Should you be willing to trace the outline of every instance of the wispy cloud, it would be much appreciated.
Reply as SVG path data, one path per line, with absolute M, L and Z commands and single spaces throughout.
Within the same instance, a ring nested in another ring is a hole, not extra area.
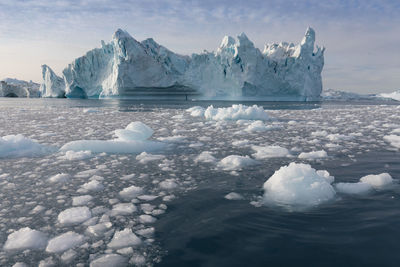
M 219 0 L 113 0 L 0 0 L 0 78 L 11 75 L 26 79 L 40 80 L 40 64 L 46 63 L 53 64 L 58 72 L 75 57 L 79 56 L 86 50 L 98 45 L 101 39 L 109 40 L 113 32 L 118 28 L 125 28 L 136 38 L 140 40 L 150 36 L 175 51 L 182 53 L 189 53 L 215 49 L 224 34 L 234 35 L 244 31 L 260 48 L 265 42 L 284 41 L 299 42 L 306 27 L 312 25 L 317 31 L 317 42 L 327 47 L 324 77 L 325 87 L 357 91 L 370 91 L 374 88 L 394 89 L 397 83 L 400 88 L 400 79 L 394 75 L 400 56 L 396 48 L 400 42 L 400 16 L 400 2 L 396 0 L 351 0 L 326 1 L 322 0 L 289 0 L 285 1 L 271 0 Z M 389 80 L 376 82 L 367 81 L 363 72 L 353 66 L 373 66 L 370 74 L 374 71 Z M 26 67 L 21 68 L 20 64 L 27 55 L 31 55 L 32 69 Z M 345 76 L 351 77 L 353 81 L 346 83 Z M 16 42 L 22 51 L 18 52 L 15 47 Z M 36 53 L 38 49 L 48 53 Z M 331 71 L 339 67 L 341 71 Z

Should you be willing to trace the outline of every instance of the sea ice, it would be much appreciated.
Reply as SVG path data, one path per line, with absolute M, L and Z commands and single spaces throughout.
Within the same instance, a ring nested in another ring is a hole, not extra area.
M 63 173 L 59 173 L 59 174 L 52 176 L 47 180 L 51 183 L 66 183 L 70 180 L 71 176 L 69 174 Z
M 393 180 L 390 174 L 386 173 L 380 173 L 382 174 L 374 175 L 368 175 L 361 178 L 360 177 L 360 182 L 369 184 L 373 187 L 377 189 L 384 187 L 390 184 L 392 184 Z
M 291 163 L 287 166 L 283 166 L 272 175 L 264 184 L 264 202 L 268 203 L 270 202 L 302 208 L 305 207 L 311 207 L 333 199 L 335 195 L 335 191 L 324 173 L 319 173 L 308 164 L 295 163 Z
M 106 254 L 104 255 L 103 255 L 94 260 L 90 263 L 90 267 L 110 267 L 108 266 L 117 267 L 122 267 L 127 266 L 128 262 L 128 260 L 124 257 L 120 255 L 116 254 Z
M 203 107 L 197 106 L 193 106 L 195 107 L 192 107 L 186 110 L 186 111 L 190 113 L 191 116 L 196 117 L 203 117 L 204 115 L 205 109 Z
M 69 150 L 71 151 L 66 151 L 64 156 L 62 157 L 68 160 L 82 160 L 87 159 L 92 157 L 92 152 L 88 150 L 86 151 L 77 151 Z
M 47 242 L 47 238 L 45 234 L 39 231 L 27 227 L 18 230 L 8 235 L 7 239 L 4 245 L 3 249 L 7 251 L 10 250 L 20 250 L 33 249 L 38 250 L 42 249 L 46 246 Z
M 231 155 L 222 159 L 217 165 L 221 169 L 230 171 L 234 170 L 238 170 L 248 166 L 259 164 L 259 162 L 247 156 Z
M 53 253 L 60 253 L 72 248 L 73 248 L 82 244 L 85 240 L 84 236 L 78 234 L 72 231 L 71 231 L 64 233 L 53 238 L 49 240 L 48 244 L 46 248 L 46 252 Z
M 146 125 L 140 122 L 132 122 L 124 129 L 118 129 L 114 131 L 118 139 L 106 140 L 79 140 L 70 142 L 61 147 L 59 151 L 85 151 L 89 150 L 95 153 L 103 153 L 101 152 L 110 153 L 133 153 L 150 152 L 159 150 L 165 147 L 165 144 L 160 142 L 145 140 L 152 136 L 153 130 Z
M 136 160 L 139 160 L 140 163 L 145 164 L 146 164 L 151 161 L 160 160 L 165 158 L 165 156 L 163 155 L 156 155 L 144 152 L 142 152 L 142 153 L 137 156 L 136 155 Z
M 108 247 L 113 249 L 117 249 L 130 246 L 137 246 L 141 244 L 141 239 L 134 234 L 131 229 L 127 228 L 123 230 L 119 231 L 115 232 L 115 233 L 112 239 L 108 245 Z
M 196 157 L 194 161 L 197 163 L 199 162 L 210 163 L 214 163 L 216 162 L 216 158 L 212 155 L 212 152 L 208 151 L 203 151 Z
M 72 197 L 72 205 L 75 206 L 81 206 L 85 205 L 93 199 L 94 198 L 90 195 L 84 195 L 80 196 Z
M 252 156 L 257 159 L 264 159 L 278 157 L 286 157 L 290 156 L 290 151 L 289 153 L 288 149 L 278 146 L 253 146 L 251 147 L 256 153 L 252 154 Z
M 242 119 L 249 120 L 269 120 L 270 118 L 266 111 L 261 107 L 254 105 L 250 107 L 240 104 L 236 105 L 232 105 L 231 107 L 223 108 L 214 108 L 213 106 L 209 106 L 204 113 L 205 118 L 209 120 L 238 120 Z
M 78 192 L 87 192 L 92 191 L 96 192 L 101 191 L 105 188 L 104 187 L 98 180 L 93 180 L 91 181 L 86 183 L 82 185 Z
M 356 195 L 361 194 L 365 194 L 371 191 L 373 188 L 370 184 L 361 182 L 357 182 L 359 183 L 339 183 L 335 184 L 336 191 L 341 193 L 348 194 L 354 194 Z
M 243 198 L 243 196 L 235 192 L 232 192 L 224 196 L 225 199 L 232 200 L 242 200 Z
M 91 213 L 88 207 L 82 206 L 84 207 L 75 207 L 67 209 L 58 214 L 58 221 L 60 224 L 71 225 L 75 224 L 79 224 L 91 218 Z
M 387 135 L 383 137 L 385 141 L 389 142 L 391 145 L 395 147 L 400 149 L 400 136 L 391 134 L 392 135 Z
M 123 215 L 127 215 L 132 214 L 132 213 L 137 211 L 137 209 L 135 205 L 131 203 L 118 203 L 113 206 L 113 209 L 112 209 L 110 214 L 113 216 Z
M 119 194 L 122 198 L 130 200 L 131 199 L 135 198 L 139 195 L 142 194 L 143 190 L 141 187 L 139 187 L 132 185 L 132 186 L 125 188 L 121 191 L 120 190 Z
M 153 223 L 157 220 L 155 217 L 148 215 L 140 215 L 139 217 L 139 221 L 144 224 L 148 224 Z
M 159 183 L 160 188 L 164 189 L 169 190 L 175 189 L 178 185 L 177 184 L 174 180 L 175 179 L 167 179 Z
M 4 158 L 31 157 L 42 156 L 53 151 L 51 148 L 40 144 L 35 141 L 28 138 L 20 134 L 15 135 L 9 135 L 0 137 L 0 158 Z
M 319 151 L 303 152 L 299 154 L 298 158 L 301 159 L 317 159 L 329 157 L 328 156 L 326 152 L 327 151 L 321 150 Z

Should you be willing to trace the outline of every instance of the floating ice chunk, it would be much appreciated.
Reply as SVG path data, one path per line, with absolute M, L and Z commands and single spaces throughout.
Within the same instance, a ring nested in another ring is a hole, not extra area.
M 115 134 L 117 137 L 117 139 L 111 140 L 83 140 L 73 141 L 66 144 L 60 148 L 60 151 L 83 151 L 87 150 L 91 151 L 95 153 L 133 153 L 150 152 L 154 151 L 159 150 L 165 147 L 165 144 L 158 142 L 145 140 L 150 138 L 154 131 L 146 125 L 140 122 L 132 122 L 124 129 L 119 129 L 115 130 Z
M 56 266 L 56 264 L 53 258 L 54 257 L 49 256 L 51 257 L 45 258 L 45 259 L 40 261 L 38 265 L 38 267 L 52 267 Z
M 353 136 L 348 136 L 340 134 L 330 134 L 325 137 L 327 138 L 331 141 L 339 141 L 343 140 L 346 141 L 350 140 L 354 138 Z
M 316 159 L 329 157 L 328 156 L 326 152 L 327 151 L 321 150 L 319 151 L 303 152 L 299 154 L 298 158 L 301 159 Z
M 224 196 L 225 199 L 232 200 L 242 200 L 243 198 L 243 196 L 235 192 L 232 192 Z
M 191 116 L 196 117 L 203 117 L 204 115 L 205 109 L 203 107 L 197 106 L 193 106 L 195 107 L 192 107 L 186 110 L 186 111 L 190 113 Z
M 233 170 L 239 170 L 245 167 L 254 165 L 259 164 L 259 162 L 255 160 L 254 160 L 247 156 L 231 155 L 222 159 L 217 165 L 221 169 L 230 171 Z
M 122 267 L 127 266 L 128 262 L 128 260 L 124 257 L 120 255 L 116 254 L 106 254 L 102 256 L 101 256 L 94 260 L 90 263 L 90 267 L 110 267 L 108 266 L 117 267 Z
M 81 206 L 85 205 L 93 199 L 94 198 L 90 195 L 85 195 L 81 196 L 77 196 L 72 198 L 72 205 L 75 206 Z
M 55 175 L 49 178 L 48 181 L 51 183 L 67 183 L 70 179 L 71 178 L 69 174 L 61 173 L 56 175 Z
M 60 224 L 69 225 L 79 224 L 91 218 L 91 213 L 88 207 L 75 207 L 64 210 L 58 216 L 58 221 Z
M 387 135 L 383 137 L 384 140 L 388 142 L 393 146 L 397 148 L 400 148 L 400 136 L 396 135 L 392 135 L 394 134 L 390 135 Z
M 138 199 L 146 201 L 152 201 L 158 198 L 160 196 L 152 195 L 141 195 L 137 197 Z
M 167 137 L 162 137 L 156 138 L 159 140 L 165 142 L 176 143 L 185 142 L 187 137 L 182 135 L 176 135 Z
M 146 164 L 151 161 L 160 160 L 165 158 L 165 156 L 163 155 L 156 155 L 144 152 L 142 152 L 142 153 L 137 156 L 136 155 L 136 160 L 139 160 L 140 163 L 145 164 Z
M 49 240 L 48 244 L 46 248 L 46 252 L 53 253 L 60 253 L 72 248 L 73 248 L 82 244 L 85 240 L 84 236 L 78 234 L 72 231 L 71 231 L 64 233 Z
M 105 188 L 104 187 L 98 180 L 93 180 L 91 181 L 86 183 L 82 185 L 78 192 L 87 192 L 92 191 L 96 192 L 101 191 Z
M 30 213 L 32 214 L 36 214 L 41 212 L 45 210 L 45 207 L 41 205 L 37 205 L 35 208 L 34 207 Z
M 214 108 L 212 105 L 207 108 L 204 113 L 205 118 L 209 120 L 238 120 L 242 119 L 249 120 L 269 120 L 270 118 L 269 116 L 263 108 L 256 105 L 250 107 L 240 104 L 238 105 L 232 105 L 231 107 L 223 108 Z
M 334 181 L 334 177 L 330 175 L 328 171 L 324 170 L 317 170 L 316 172 L 319 176 L 324 177 L 331 185 Z
M 7 239 L 4 245 L 3 249 L 7 251 L 10 250 L 24 250 L 28 249 L 41 250 L 46 246 L 47 242 L 47 238 L 45 234 L 39 231 L 26 227 L 18 230 L 8 235 Z
M 141 187 L 133 186 L 132 184 L 132 186 L 125 188 L 121 191 L 120 190 L 119 194 L 122 198 L 130 200 L 131 199 L 135 198 L 139 195 L 142 194 L 143 190 Z
M 324 130 L 320 131 L 315 131 L 311 133 L 312 136 L 317 137 L 326 137 L 328 134 L 328 132 Z
M 333 199 L 335 195 L 335 191 L 326 177 L 320 173 L 319 173 L 308 164 L 295 163 L 291 163 L 287 166 L 283 166 L 272 175 L 264 184 L 264 202 L 267 203 L 271 202 L 280 205 L 288 205 L 293 207 L 304 208 L 311 207 Z
M 217 161 L 215 157 L 211 154 L 213 153 L 208 151 L 204 151 L 200 153 L 201 154 L 197 156 L 194 161 L 197 163 L 199 162 L 210 163 L 215 163 Z
M 66 251 L 61 255 L 61 259 L 64 263 L 68 263 L 75 259 L 77 255 L 77 252 L 72 249 L 70 249 Z
M 276 126 L 266 125 L 261 121 L 259 120 L 254 122 L 249 125 L 248 126 L 245 130 L 246 131 L 251 133 L 256 132 L 262 132 L 272 130 L 278 129 L 277 128 Z
M 134 234 L 131 229 L 127 228 L 125 228 L 125 229 L 121 231 L 117 231 L 108 245 L 109 248 L 117 249 L 130 246 L 137 246 L 141 244 L 141 239 Z
M 148 215 L 140 215 L 139 217 L 139 221 L 144 224 L 148 224 L 153 223 L 157 220 L 155 217 Z
M 370 184 L 361 182 L 357 182 L 359 183 L 338 183 L 335 185 L 336 191 L 341 193 L 348 194 L 357 194 L 355 195 L 361 194 L 365 194 L 371 191 L 373 188 Z
M 146 264 L 146 258 L 142 255 L 138 254 L 134 254 L 131 258 L 129 262 L 135 266 L 145 266 Z
M 49 153 L 53 152 L 54 149 L 40 144 L 34 140 L 27 138 L 20 134 L 15 135 L 9 135 L 0 137 L 0 159 L 5 157 L 9 158 L 26 157 L 33 157 L 42 156 Z
M 22 262 L 18 262 L 16 263 L 11 267 L 29 267 L 26 263 Z
M 257 159 L 262 159 L 278 157 L 285 157 L 290 156 L 290 151 L 289 153 L 288 149 L 278 146 L 252 146 L 251 148 L 255 151 L 257 152 L 251 155 Z
M 174 189 L 178 186 L 174 179 L 167 179 L 159 183 L 160 188 L 168 190 L 170 190 Z
M 137 211 L 137 209 L 135 205 L 131 203 L 120 203 L 115 205 L 114 205 L 112 210 L 111 211 L 111 215 L 113 216 L 124 215 L 128 215 L 133 213 Z
M 89 226 L 88 227 L 86 231 L 86 232 L 90 234 L 98 237 L 101 236 L 112 227 L 112 223 L 110 222 L 104 222 L 95 225 Z
M 74 151 L 70 150 L 72 151 L 66 151 L 65 154 L 64 158 L 68 160 L 82 160 L 90 158 L 93 156 L 91 151 L 87 150 L 88 151 Z
M 388 185 L 392 184 L 393 180 L 389 173 L 382 173 L 381 174 L 375 175 L 368 175 L 361 178 L 360 177 L 360 182 L 369 184 L 373 187 L 377 189 L 384 187 Z
M 233 141 L 232 144 L 234 146 L 242 147 L 246 147 L 246 146 L 250 145 L 250 144 L 249 140 L 236 140 L 238 141 Z

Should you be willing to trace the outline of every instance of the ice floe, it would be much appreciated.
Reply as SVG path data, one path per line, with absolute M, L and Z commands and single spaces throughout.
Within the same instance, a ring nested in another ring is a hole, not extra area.
M 225 199 L 232 200 L 242 200 L 243 198 L 243 196 L 235 192 L 231 192 L 224 196 Z
M 198 117 L 203 115 L 206 119 L 211 120 L 238 120 L 242 119 L 249 120 L 269 120 L 270 116 L 267 113 L 263 108 L 256 105 L 251 106 L 251 107 L 240 104 L 237 104 L 230 107 L 222 108 L 214 108 L 212 105 L 208 107 L 203 111 L 201 107 L 196 107 L 187 110 L 193 117 Z
M 82 244 L 85 240 L 84 236 L 71 231 L 64 233 L 53 238 L 49 240 L 48 244 L 46 248 L 46 252 L 53 253 L 60 253 L 72 248 L 73 248 Z
M 231 155 L 224 158 L 218 162 L 217 167 L 218 167 L 224 170 L 231 171 L 235 170 L 239 170 L 245 167 L 259 164 L 259 162 L 255 160 L 250 158 L 249 156 Z
M 96 153 L 116 153 L 114 154 L 123 153 L 133 153 L 150 152 L 162 149 L 165 147 L 165 143 L 147 140 L 153 134 L 153 130 L 146 125 L 140 122 L 132 122 L 124 129 L 118 129 L 114 131 L 117 138 L 110 140 L 80 140 L 69 142 L 60 148 L 61 151 L 90 151 Z
M 92 214 L 88 207 L 84 206 L 82 207 L 77 207 L 69 208 L 59 213 L 58 218 L 58 222 L 61 224 L 68 225 L 79 224 L 91 218 Z
M 94 260 L 90 263 L 90 267 L 106 267 L 110 266 L 115 267 L 122 267 L 127 266 L 128 262 L 127 258 L 124 257 L 118 254 L 107 254 L 103 255 Z
M 296 207 L 312 207 L 333 199 L 335 196 L 335 191 L 331 184 L 331 182 L 323 173 L 319 173 L 308 164 L 296 163 L 291 163 L 287 166 L 283 166 L 272 175 L 264 184 L 264 197 L 263 201 L 266 203 L 275 203 L 279 205 L 287 205 Z
M 328 156 L 327 152 L 323 150 L 318 150 L 320 151 L 303 152 L 299 154 L 298 158 L 301 159 L 317 159 L 324 158 L 328 157 Z
M 47 242 L 47 238 L 45 234 L 39 231 L 32 229 L 28 227 L 24 227 L 8 235 L 7 239 L 3 247 L 4 250 L 21 250 L 30 249 L 41 250 L 46 246 Z
M 278 157 L 287 157 L 291 155 L 288 149 L 278 146 L 251 146 L 251 148 L 257 153 L 252 154 L 253 157 L 257 159 L 264 159 Z
M 389 185 L 393 183 L 393 179 L 390 174 L 386 173 L 380 173 L 382 174 L 372 175 L 368 175 L 361 178 L 360 177 L 360 182 L 369 184 L 376 189 L 378 189 Z
M 5 157 L 9 158 L 28 157 L 33 157 L 42 156 L 51 152 L 55 150 L 50 147 L 40 144 L 34 140 L 28 138 L 20 134 L 15 135 L 9 135 L 0 137 L 0 159 Z
M 117 249 L 130 246 L 137 246 L 141 244 L 141 239 L 134 234 L 131 229 L 127 228 L 123 230 L 119 231 L 115 232 L 115 233 L 112 239 L 108 245 L 109 248 Z

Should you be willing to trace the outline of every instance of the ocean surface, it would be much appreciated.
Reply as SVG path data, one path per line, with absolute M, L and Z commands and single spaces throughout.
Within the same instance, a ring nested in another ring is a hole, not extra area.
M 186 110 L 194 106 L 221 108 L 239 103 L 223 101 L 144 101 L 122 100 L 12 99 L 0 99 L 0 136 L 20 134 L 40 144 L 42 148 L 31 153 L 24 151 L 24 145 L 12 147 L 15 153 L 6 155 L 4 139 L 0 141 L 0 266 L 9 266 L 21 261 L 29 266 L 90 266 L 101 266 L 103 258 L 104 265 L 183 266 L 400 266 L 400 150 L 388 141 L 385 136 L 400 135 L 400 102 L 314 102 L 310 103 L 272 102 L 243 102 L 245 106 L 257 105 L 263 107 L 271 119 L 263 122 L 267 127 L 260 130 L 252 128 L 250 120 L 208 120 L 201 116 L 194 117 Z M 372 174 L 388 173 L 394 179 L 392 184 L 361 194 L 345 194 L 337 191 L 334 198 L 324 203 L 299 210 L 277 204 L 262 202 L 264 182 L 279 169 L 292 162 L 310 164 L 315 170 L 327 170 L 335 179 L 333 186 L 340 182 L 358 182 L 361 177 Z M 149 139 L 165 143 L 165 149 L 150 152 L 153 158 L 142 154 L 94 153 L 68 155 L 59 149 L 69 142 L 77 140 L 111 140 L 115 129 L 123 129 L 133 121 L 141 121 L 153 129 L 155 134 Z M 74 205 L 90 209 L 89 217 L 78 222 L 64 223 L 59 219 L 62 212 L 74 207 L 73 198 L 87 194 L 91 199 Z M 291 155 L 283 157 L 255 158 L 253 146 L 272 146 L 287 148 Z M 250 156 L 256 163 L 229 169 L 220 168 L 219 161 L 230 155 Z M 11 234 L 26 227 L 41 232 L 46 240 L 40 243 L 22 238 L 12 243 Z M 140 241 L 139 245 L 119 238 L 117 247 L 109 244 L 116 241 L 115 233 L 129 228 Z M 80 238 L 64 238 L 54 253 L 49 249 L 48 240 L 68 232 L 74 232 Z M 298 159 L 300 152 L 322 151 L 327 153 L 326 157 L 311 159 Z M 119 193 L 132 186 L 140 188 L 140 193 L 128 199 Z M 216 160 L 204 162 L 197 158 L 205 150 Z M 231 191 L 240 194 L 240 199 L 234 200 L 225 198 Z M 58 174 L 63 174 L 65 179 L 50 179 Z M 104 255 L 115 255 L 113 262 Z M 117 206 L 122 203 L 134 205 L 128 206 Z

